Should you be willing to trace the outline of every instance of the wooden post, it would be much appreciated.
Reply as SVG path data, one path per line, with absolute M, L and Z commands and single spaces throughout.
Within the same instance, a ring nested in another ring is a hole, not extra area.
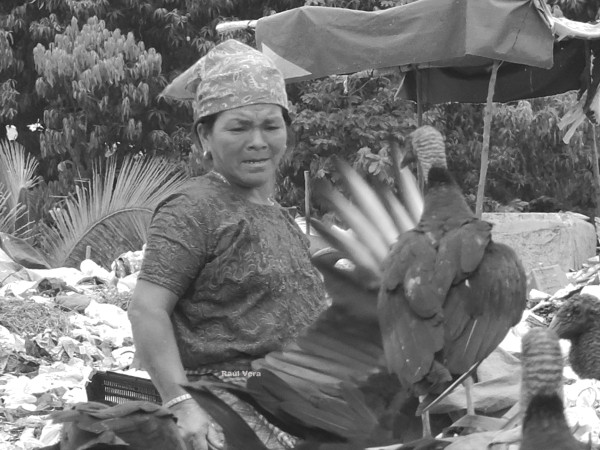
M 417 126 L 420 127 L 423 125 L 423 115 L 422 92 L 422 75 L 418 67 L 415 67 L 416 75 L 417 102 Z M 424 192 L 425 182 L 422 169 L 420 164 L 416 164 L 417 166 L 417 179 L 419 188 L 421 192 Z
M 593 140 L 592 144 L 593 156 L 593 170 L 595 185 L 595 216 L 600 218 L 600 173 L 598 148 L 597 143 L 597 139 L 596 126 L 590 122 L 590 126 L 592 127 L 592 134 Z
M 305 210 L 306 230 L 306 234 L 310 236 L 310 216 L 311 218 L 310 209 L 310 198 L 311 194 L 310 189 L 310 172 L 307 170 L 304 171 L 305 195 Z
M 486 177 L 487 175 L 491 125 L 493 114 L 493 96 L 494 96 L 497 74 L 500 63 L 500 61 L 494 61 L 488 87 L 488 92 L 484 116 L 483 140 L 481 156 L 480 173 L 476 203 L 476 217 L 481 218 L 483 210 L 483 205 Z
M 415 69 L 416 73 L 417 105 L 417 126 L 420 127 L 422 126 L 423 107 L 422 104 L 422 75 L 417 66 Z

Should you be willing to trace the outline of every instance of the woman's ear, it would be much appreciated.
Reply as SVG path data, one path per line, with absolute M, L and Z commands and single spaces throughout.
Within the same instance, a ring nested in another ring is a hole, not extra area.
M 206 152 L 210 151 L 208 143 L 208 139 L 209 131 L 208 127 L 204 124 L 199 122 L 194 123 L 193 136 L 194 141 L 199 148 L 202 148 L 203 151 Z
M 191 137 L 193 143 L 200 152 L 202 148 L 202 144 L 199 137 L 199 131 L 200 131 L 198 126 L 201 125 L 197 122 L 195 122 L 192 126 L 190 131 Z
M 192 132 L 192 140 L 194 145 L 199 153 L 201 153 L 201 163 L 205 170 L 205 171 L 209 171 L 213 169 L 212 154 L 210 151 L 210 147 L 208 143 L 208 125 L 198 122 L 193 125 Z

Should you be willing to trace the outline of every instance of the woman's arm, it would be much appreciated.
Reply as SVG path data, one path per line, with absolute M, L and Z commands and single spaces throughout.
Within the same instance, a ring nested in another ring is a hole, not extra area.
M 145 280 L 138 280 L 128 312 L 128 316 L 131 322 L 136 352 L 145 370 L 147 370 L 164 403 L 186 393 L 180 385 L 188 382 L 180 357 L 174 334 L 170 316 L 178 300 L 177 295 L 163 287 Z M 204 450 L 208 448 L 206 439 L 211 421 L 210 416 L 198 405 L 192 400 L 187 400 L 170 407 L 175 415 L 184 438 L 194 450 Z
M 164 402 L 187 393 L 179 386 L 187 381 L 174 335 L 170 316 L 178 300 L 177 295 L 166 288 L 145 280 L 139 280 L 134 291 L 132 301 L 128 309 L 128 316 L 131 322 L 137 357 L 139 357 L 144 369 L 147 370 Z

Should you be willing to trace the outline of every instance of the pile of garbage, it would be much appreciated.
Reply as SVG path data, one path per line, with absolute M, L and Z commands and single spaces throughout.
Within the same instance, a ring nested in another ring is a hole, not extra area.
M 86 386 L 94 372 L 116 371 L 148 379 L 146 372 L 129 369 L 134 355 L 132 334 L 126 311 L 143 257 L 143 251 L 122 254 L 113 264 L 109 272 L 90 260 L 82 261 L 80 268 L 30 269 L 19 267 L 0 250 L 0 277 L 4 279 L 0 291 L 0 448 L 10 450 L 29 450 L 54 444 L 59 439 L 60 425 L 51 424 L 47 419 L 49 413 L 74 403 L 87 401 Z M 521 338 L 531 327 L 548 325 L 554 314 L 565 299 L 580 291 L 600 297 L 600 258 L 594 257 L 579 271 L 566 274 L 556 272 L 556 268 L 539 268 L 542 278 L 536 273 L 530 274 L 531 286 L 528 307 L 521 322 L 510 331 L 498 350 L 483 363 L 478 374 L 481 382 L 474 385 L 474 400 L 478 410 L 489 411 L 510 407 L 518 401 L 520 386 L 520 352 Z M 600 384 L 593 380 L 580 380 L 567 366 L 564 373 L 566 414 L 576 436 L 582 440 L 600 443 Z M 457 391 L 436 406 L 438 413 L 464 410 L 464 395 Z M 461 440 L 462 450 L 478 447 Z M 561 341 L 566 356 L 569 343 Z
M 126 311 L 141 265 L 143 251 L 126 253 L 115 259 L 111 273 L 90 260 L 84 260 L 79 268 L 31 269 L 20 267 L 0 250 L 0 274 L 9 273 L 0 291 L 0 449 L 28 450 L 52 444 L 58 440 L 61 427 L 48 423 L 47 416 L 50 412 L 74 403 L 88 401 L 85 388 L 94 372 L 123 371 L 147 378 L 147 373 L 128 369 L 133 359 L 134 351 L 131 328 Z

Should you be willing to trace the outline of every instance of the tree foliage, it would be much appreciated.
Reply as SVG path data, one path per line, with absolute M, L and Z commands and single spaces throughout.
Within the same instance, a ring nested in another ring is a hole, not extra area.
M 36 82 L 36 93 L 48 102 L 43 119 L 46 128 L 41 135 L 41 157 L 67 154 L 79 173 L 87 174 L 89 162 L 104 154 L 108 156 L 120 147 L 139 153 L 152 135 L 152 130 L 144 129 L 144 124 L 152 113 L 150 105 L 165 83 L 161 75 L 161 58 L 154 49 L 146 50 L 143 43 L 136 43 L 132 33 L 123 36 L 119 30 L 110 31 L 105 28 L 105 23 L 93 17 L 80 29 L 75 17 L 63 33 L 56 35 L 54 42 L 47 48 L 40 44 L 32 52 L 39 77 Z
M 7 123 L 17 126 L 20 142 L 28 153 L 38 158 L 42 181 L 28 191 L 29 218 L 56 228 L 52 212 L 63 209 L 92 177 L 109 169 L 105 158 L 115 153 L 119 162 L 131 154 L 158 155 L 174 160 L 189 174 L 202 173 L 198 149 L 193 149 L 189 134 L 193 114 L 190 105 L 158 97 L 162 88 L 220 41 L 232 37 L 253 44 L 253 33 L 242 31 L 220 37 L 214 27 L 221 20 L 252 19 L 304 5 L 370 10 L 383 9 L 410 3 L 415 0 L 1 0 L 0 5 L 0 139 Z M 334 154 L 348 160 L 371 179 L 390 184 L 390 161 L 387 138 L 391 134 L 401 141 L 416 126 L 415 105 L 396 98 L 399 80 L 393 75 L 382 77 L 335 77 L 287 86 L 294 119 L 296 147 L 287 154 L 279 178 L 279 200 L 285 205 L 303 207 L 305 169 L 312 178 L 333 177 L 331 159 Z M 591 127 L 583 127 L 568 146 L 556 125 L 574 99 L 571 94 L 557 98 L 534 100 L 496 106 L 492 130 L 487 195 L 504 204 L 516 197 L 527 200 L 543 195 L 557 197 L 566 207 L 586 212 L 592 206 Z M 447 137 L 450 165 L 466 193 L 474 195 L 478 179 L 482 128 L 482 105 L 448 104 L 429 108 L 424 119 L 442 130 Z M 31 131 L 26 125 L 38 123 Z
M 42 156 L 67 155 L 79 173 L 87 174 L 89 161 L 103 154 L 112 154 L 119 146 L 137 152 L 143 150 L 145 142 L 153 135 L 151 131 L 142 127 L 152 113 L 150 105 L 165 83 L 161 75 L 161 58 L 154 49 L 146 50 L 143 43 L 136 43 L 132 32 L 124 36 L 119 30 L 111 31 L 106 29 L 104 23 L 93 17 L 80 29 L 74 17 L 64 33 L 56 35 L 53 43 L 47 48 L 40 44 L 33 50 L 33 57 L 39 77 L 36 82 L 36 93 L 49 103 L 43 114 L 45 127 L 40 139 Z
M 412 104 L 396 99 L 395 94 L 400 81 L 394 77 L 363 78 L 349 77 L 332 77 L 308 83 L 300 87 L 301 92 L 295 106 L 294 128 L 298 144 L 285 161 L 281 174 L 280 197 L 285 204 L 302 205 L 303 192 L 303 172 L 309 169 L 312 180 L 333 175 L 334 180 L 332 157 L 340 157 L 351 162 L 363 173 L 374 180 L 392 185 L 391 159 L 388 150 L 389 136 L 395 136 L 399 141 L 415 127 L 415 118 Z
M 37 156 L 57 153 L 58 138 L 50 133 L 43 135 L 40 153 L 40 135 L 27 130 L 27 125 L 37 122 L 55 131 L 60 129 L 55 122 L 67 114 L 96 117 L 100 123 L 100 130 L 89 126 L 87 130 L 77 130 L 77 120 L 68 124 L 69 131 L 87 134 L 85 141 L 91 143 L 91 155 L 74 156 L 82 161 L 97 153 L 105 138 L 109 146 L 114 142 L 121 142 L 123 153 L 142 151 L 149 154 L 181 153 L 188 151 L 191 143 L 187 138 L 182 140 L 183 130 L 187 131 L 191 121 L 191 107 L 156 98 L 161 88 L 214 46 L 219 39 L 214 26 L 226 17 L 252 19 L 285 9 L 300 6 L 304 2 L 297 0 L 208 0 L 204 1 L 176 0 L 3 0 L 0 5 L 0 134 L 8 123 L 16 124 L 25 147 Z M 114 131 L 114 123 L 121 115 L 111 117 L 104 104 L 100 105 L 105 93 L 112 102 L 120 95 L 119 88 L 124 89 L 129 99 L 135 125 L 124 124 L 132 138 L 140 130 L 144 137 L 129 148 L 130 142 Z M 37 80 L 57 75 L 57 65 L 67 63 L 70 57 L 62 54 L 56 63 L 47 59 L 58 55 L 62 49 L 79 61 L 74 71 L 61 71 L 58 85 L 47 86 Z M 135 52 L 124 57 L 123 63 L 144 66 L 144 62 L 135 59 L 143 54 L 150 66 L 149 73 L 136 73 L 131 66 L 122 77 L 115 53 L 120 50 Z M 131 82 L 137 87 L 140 81 L 148 85 L 148 101 L 143 100 L 143 111 L 137 111 L 132 102 Z M 64 158 L 54 158 L 41 166 L 46 178 L 56 179 L 58 174 L 54 166 L 73 155 L 63 152 Z M 79 50 L 67 49 L 69 40 L 78 42 Z M 51 53 L 39 52 L 34 61 L 34 49 L 41 46 Z M 69 95 L 75 80 L 79 96 Z M 160 58 L 160 69 L 157 75 L 155 62 L 147 59 Z M 85 61 L 72 53 L 85 50 Z M 108 86 L 92 85 L 99 78 Z M 39 66 L 49 61 L 54 68 Z M 117 33 L 126 41 L 120 45 Z M 94 65 L 102 73 L 94 75 Z M 97 112 L 100 106 L 105 108 L 102 115 Z M 91 70 L 90 75 L 84 75 L 85 70 Z M 75 166 L 84 167 L 79 160 Z M 48 112 L 62 109 L 66 112 Z
M 554 198 L 565 207 L 593 215 L 595 189 L 592 172 L 592 126 L 587 122 L 579 128 L 568 144 L 563 142 L 564 132 L 559 129 L 560 120 L 576 101 L 575 93 L 568 93 L 559 96 L 514 102 L 509 104 L 495 104 L 492 126 L 491 143 L 486 195 L 497 203 L 506 204 L 517 198 L 529 201 L 545 195 Z M 435 106 L 425 114 L 425 120 L 439 128 L 446 136 L 450 168 L 466 193 L 472 197 L 476 194 L 479 172 L 483 122 L 483 105 L 448 104 Z

